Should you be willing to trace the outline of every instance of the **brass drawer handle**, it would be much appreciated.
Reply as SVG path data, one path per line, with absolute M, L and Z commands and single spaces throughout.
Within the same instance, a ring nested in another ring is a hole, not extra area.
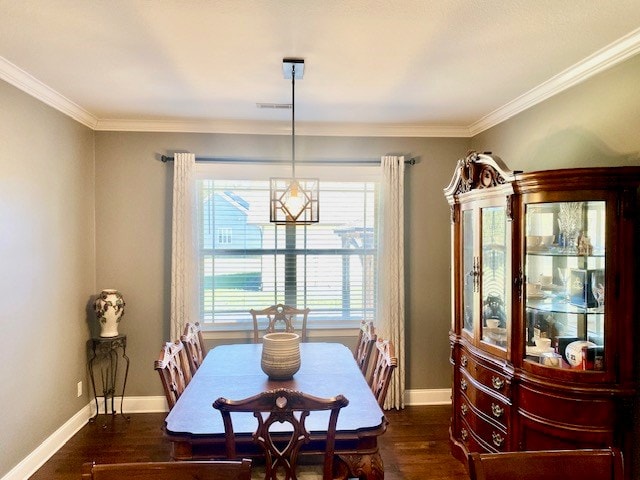
M 500 405 L 493 403 L 492 403 L 491 407 L 492 413 L 494 416 L 494 417 L 498 418 L 502 416 L 504 412 L 504 407 L 503 409 Z
M 505 382 L 504 381 L 504 380 L 499 377 L 493 376 L 492 379 L 492 384 L 494 388 L 494 389 L 499 390 L 503 388 Z
M 466 367 L 468 363 L 468 360 L 466 355 L 462 355 L 461 358 L 461 365 L 464 367 Z
M 467 430 L 464 427 L 461 431 L 461 437 L 463 441 L 466 441 L 469 435 Z
M 460 384 L 461 390 L 466 391 L 467 389 L 467 381 L 464 379 L 463 378 L 460 382 Z
M 501 447 L 505 439 L 505 438 L 498 433 L 494 432 L 492 432 L 492 438 L 493 444 L 497 447 Z
M 461 412 L 464 417 L 468 412 L 468 407 L 467 405 L 463 403 L 461 406 Z

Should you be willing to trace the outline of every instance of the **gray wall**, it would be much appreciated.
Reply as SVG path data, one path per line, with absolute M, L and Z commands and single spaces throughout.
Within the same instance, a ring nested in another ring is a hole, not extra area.
M 86 342 L 89 337 L 86 306 L 95 290 L 94 211 L 94 136 L 92 131 L 6 83 L 0 81 L 0 306 L 0 324 L 2 379 L 0 394 L 0 478 L 89 402 L 86 368 Z M 76 384 L 83 380 L 85 394 L 77 399 Z
M 561 168 L 599 166 L 640 165 L 640 54 L 625 62 L 602 73 L 472 138 L 472 147 L 479 151 L 491 151 L 502 158 L 512 170 L 534 171 Z
M 162 344 L 168 337 L 170 266 L 172 164 L 159 162 L 159 155 L 179 151 L 190 151 L 202 156 L 290 159 L 290 136 L 96 132 L 96 276 L 98 288 L 119 288 L 128 304 L 119 328 L 129 336 L 127 352 L 132 362 L 127 393 L 131 395 L 162 395 L 161 386 L 152 366 Z M 407 270 L 407 386 L 412 389 L 448 388 L 450 380 L 448 333 L 450 323 L 449 260 L 449 212 L 441 190 L 449 181 L 457 159 L 465 154 L 469 139 L 363 138 L 331 137 L 296 137 L 297 158 L 302 162 L 307 158 L 377 158 L 386 153 L 406 153 L 419 158 L 419 163 L 408 168 L 406 178 L 407 200 L 406 214 Z M 350 338 L 341 338 L 347 345 L 354 341 Z M 245 164 L 237 168 L 251 168 Z

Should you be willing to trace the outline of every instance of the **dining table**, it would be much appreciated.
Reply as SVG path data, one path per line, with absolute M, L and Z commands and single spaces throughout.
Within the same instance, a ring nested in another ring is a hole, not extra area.
M 343 394 L 350 403 L 341 409 L 337 423 L 335 449 L 336 460 L 346 467 L 350 478 L 384 479 L 384 469 L 378 446 L 378 437 L 385 432 L 387 424 L 386 418 L 349 349 L 344 344 L 323 342 L 300 343 L 301 367 L 290 380 L 272 380 L 261 369 L 262 344 L 242 344 L 220 345 L 210 350 L 165 420 L 164 434 L 172 444 L 172 459 L 179 461 L 226 458 L 225 431 L 220 412 L 213 408 L 214 401 L 221 396 L 231 400 L 241 400 L 265 391 L 284 388 L 300 391 L 319 397 L 328 398 Z M 238 453 L 243 457 L 261 457 L 264 453 L 253 442 L 252 436 L 257 426 L 257 421 L 250 412 L 234 416 L 234 432 Z M 324 453 L 324 441 L 326 437 L 328 412 L 311 412 L 306 422 L 311 440 L 302 450 L 301 455 Z

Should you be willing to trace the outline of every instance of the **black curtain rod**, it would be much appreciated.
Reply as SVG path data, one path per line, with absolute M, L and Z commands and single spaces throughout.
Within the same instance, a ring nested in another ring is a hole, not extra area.
M 201 157 L 197 156 L 195 157 L 196 162 L 230 163 L 247 163 L 249 164 L 264 163 L 289 164 L 290 160 L 267 160 L 244 158 Z M 303 161 L 299 161 L 297 165 L 345 165 L 380 164 L 380 160 L 372 159 L 359 159 L 339 160 L 325 159 L 327 160 Z M 161 155 L 161 161 L 164 163 L 175 160 L 173 156 Z M 415 158 L 410 158 L 409 160 L 405 160 L 404 164 L 413 165 L 417 162 Z

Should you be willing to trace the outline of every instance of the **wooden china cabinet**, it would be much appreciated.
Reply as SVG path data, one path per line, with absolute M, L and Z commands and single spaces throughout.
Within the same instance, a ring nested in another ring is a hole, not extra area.
M 638 390 L 638 271 L 640 167 L 619 167 L 554 170 L 529 173 L 511 172 L 496 155 L 471 153 L 459 161 L 445 194 L 451 208 L 452 267 L 452 321 L 450 337 L 453 372 L 453 411 L 450 434 L 453 455 L 465 462 L 469 452 L 493 452 L 526 450 L 619 447 L 624 453 L 628 479 L 639 472 L 633 465 L 634 419 Z

